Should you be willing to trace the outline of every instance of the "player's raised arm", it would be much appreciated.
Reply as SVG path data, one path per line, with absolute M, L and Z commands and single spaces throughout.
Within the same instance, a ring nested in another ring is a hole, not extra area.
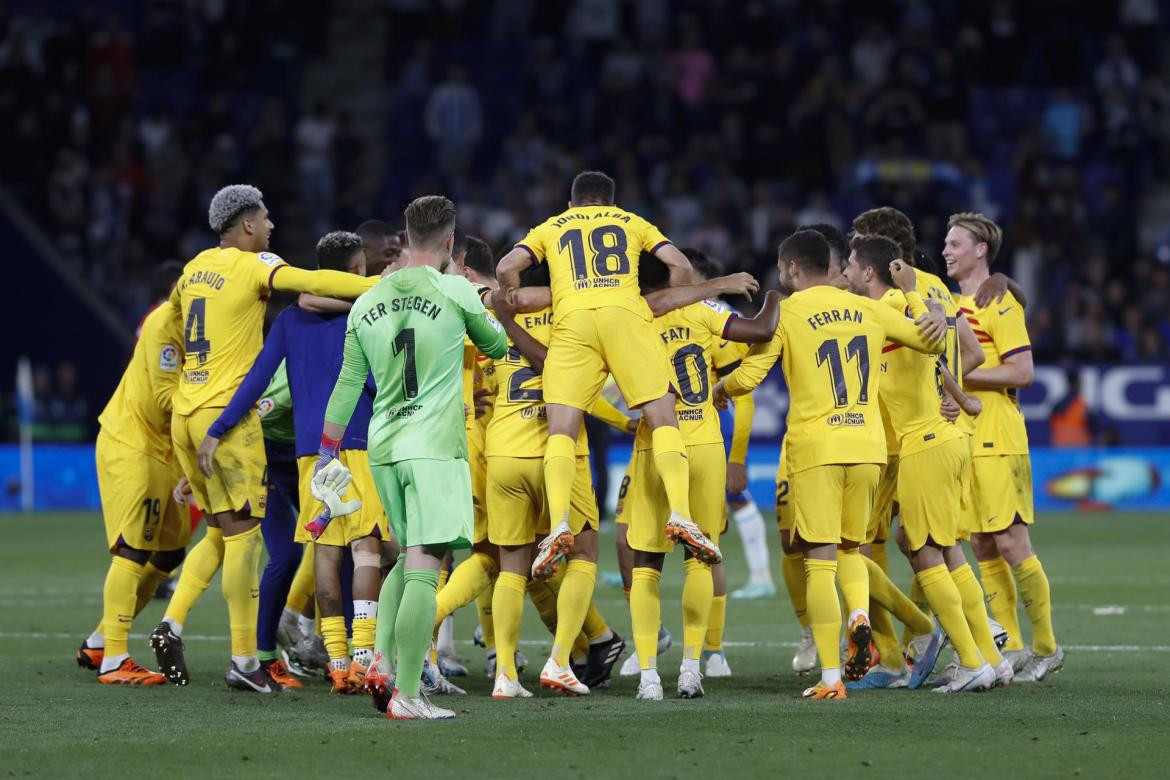
M 978 308 L 985 308 L 993 302 L 1001 303 L 1009 291 L 1014 296 L 1022 308 L 1026 309 L 1026 297 L 1021 286 L 1014 280 L 1002 273 L 997 272 L 991 275 L 979 285 L 975 293 L 974 298 L 975 303 Z
M 506 295 L 500 295 L 497 300 L 495 310 L 498 320 L 513 344 L 528 361 L 532 369 L 538 373 L 542 373 L 547 355 L 547 348 L 516 323 L 514 316 L 516 309 Z
M 163 304 L 157 314 L 151 316 L 162 319 L 150 322 L 151 328 L 144 327 L 140 339 L 150 339 L 151 343 L 145 345 L 148 364 L 147 368 L 151 393 L 160 410 L 169 415 L 173 407 L 173 396 L 179 385 L 183 358 L 183 346 L 181 321 L 177 313 L 167 304 Z
M 925 354 L 939 354 L 945 346 L 945 341 L 935 335 L 938 328 L 937 318 L 924 320 L 923 316 L 929 313 L 921 297 L 916 291 L 917 283 L 913 267 L 896 259 L 890 265 L 891 275 L 896 285 L 903 291 L 912 321 L 907 319 L 897 311 L 887 306 L 877 306 L 873 308 L 880 322 L 885 329 L 888 340 L 895 341 Z M 941 324 L 944 336 L 946 328 L 945 317 Z
M 715 403 L 721 408 L 727 408 L 727 398 L 746 395 L 760 385 L 782 353 L 784 341 L 782 332 L 777 330 L 769 342 L 753 346 L 735 371 L 716 385 L 715 392 Z
M 779 320 L 779 309 L 780 295 L 778 291 L 769 291 L 766 295 L 764 303 L 760 310 L 755 317 L 749 318 L 734 315 L 727 323 L 724 329 L 723 335 L 725 339 L 743 343 L 765 343 L 771 340 Z
M 461 279 L 464 292 L 457 301 L 462 311 L 466 331 L 473 344 L 484 354 L 494 359 L 502 357 L 507 351 L 508 340 L 499 322 L 489 314 L 471 284 Z
M 322 269 L 312 271 L 291 266 L 283 263 L 274 267 L 269 279 L 269 286 L 276 290 L 291 292 L 308 293 L 324 297 L 348 299 L 355 299 L 371 288 L 379 281 L 379 277 L 366 277 L 341 271 Z
M 979 367 L 986 361 L 986 357 L 966 317 L 960 313 L 956 321 L 956 325 L 959 342 L 960 355 L 962 372 L 964 377 L 973 370 Z
M 501 288 L 506 291 L 512 290 L 519 287 L 519 276 L 522 271 L 532 265 L 536 259 L 531 249 L 523 245 L 517 245 L 504 256 L 497 265 L 496 272 L 497 280 Z
M 692 270 L 690 262 L 682 251 L 664 239 L 661 243 L 651 250 L 655 256 L 665 264 L 669 270 L 671 286 L 688 285 L 692 280 Z
M 529 313 L 542 310 L 552 305 L 552 299 L 551 288 L 547 286 L 541 287 L 522 287 L 511 290 L 510 299 L 511 308 L 514 312 Z M 485 290 L 482 299 L 485 307 L 492 310 L 497 310 L 497 302 L 506 296 L 503 288 Z
M 603 395 L 599 395 L 593 406 L 589 411 L 590 415 L 621 432 L 632 433 L 636 428 L 638 418 L 628 416 L 606 399 Z
M 740 272 L 698 283 L 666 287 L 649 293 L 644 296 L 654 317 L 658 317 L 672 311 L 703 300 L 714 299 L 724 295 L 743 295 L 750 300 L 759 288 L 759 283 L 750 273 Z

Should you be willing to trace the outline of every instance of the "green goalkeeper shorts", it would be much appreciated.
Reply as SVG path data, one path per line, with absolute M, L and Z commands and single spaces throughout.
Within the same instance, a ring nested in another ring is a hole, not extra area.
M 430 459 L 410 459 L 391 464 L 370 464 L 373 480 L 396 539 L 404 551 L 407 547 L 441 545 L 455 549 L 470 547 L 474 529 L 472 494 L 469 465 L 464 458 L 446 460 Z

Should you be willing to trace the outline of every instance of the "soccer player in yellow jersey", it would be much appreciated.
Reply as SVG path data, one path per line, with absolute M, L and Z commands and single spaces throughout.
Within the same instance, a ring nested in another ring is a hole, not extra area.
M 845 698 L 838 658 L 841 613 L 836 590 L 838 547 L 842 547 L 842 590 L 849 614 L 850 664 L 868 666 L 868 575 L 855 549 L 863 540 L 881 465 L 887 457 L 877 404 L 882 346 L 888 339 L 934 355 L 943 349 L 941 341 L 927 340 L 915 324 L 889 308 L 828 285 L 830 255 L 828 244 L 820 233 L 806 229 L 793 234 L 779 246 L 780 285 L 793 292 L 784 303 L 775 335 L 765 348 L 753 348 L 740 367 L 716 388 L 719 405 L 758 386 L 777 359 L 781 360 L 790 394 L 785 451 L 793 500 L 794 541 L 804 552 L 809 620 L 822 666 L 822 681 L 804 692 L 806 699 Z M 925 306 L 914 288 L 913 270 L 898 263 L 891 269 L 905 293 L 913 317 L 925 315 Z
M 222 563 L 222 586 L 229 613 L 233 655 L 225 680 L 235 689 L 268 693 L 276 689 L 259 665 L 256 646 L 258 568 L 261 546 L 259 523 L 265 508 L 265 456 L 259 420 L 254 411 L 219 442 L 210 476 L 203 473 L 197 461 L 197 449 L 212 424 L 230 400 L 262 347 L 262 321 L 271 289 L 355 299 L 379 280 L 331 270 L 308 271 L 287 265 L 279 256 L 267 251 L 273 225 L 259 189 L 248 185 L 230 185 L 215 193 L 209 208 L 209 225 L 220 237 L 219 247 L 203 251 L 188 263 L 165 309 L 180 325 L 185 345 L 180 384 L 174 396 L 171 429 L 173 447 L 197 505 L 206 513 L 208 528 L 205 538 L 191 551 L 164 619 L 150 637 L 162 671 L 172 683 L 186 684 L 189 678 L 182 652 L 181 633 L 186 614 Z
M 1065 651 L 1057 644 L 1053 630 L 1049 581 L 1031 543 L 1028 527 L 1033 521 L 1032 482 L 1026 429 L 1016 393 L 1032 383 L 1033 369 L 1031 347 L 1022 308 L 1014 296 L 978 308 L 972 298 L 986 278 L 1003 240 L 999 226 L 981 214 L 961 213 L 950 216 L 944 251 L 949 276 L 960 284 L 960 302 L 987 356 L 985 365 L 967 375 L 965 384 L 982 404 L 982 413 L 976 418 L 973 458 L 973 493 L 976 515 L 970 541 L 979 566 L 991 614 L 1010 634 L 1003 654 L 1017 667 L 1016 682 L 1036 682 L 1063 666 Z M 1033 639 L 1030 657 L 1023 644 L 1016 611 L 1017 587 L 1023 598 L 1032 627 Z
M 717 546 L 692 522 L 689 504 L 687 459 L 671 396 L 663 346 L 653 327 L 651 313 L 638 288 L 638 268 L 641 251 L 651 252 L 668 266 L 673 284 L 689 282 L 690 266 L 684 255 L 651 223 L 614 205 L 614 181 L 603 173 L 588 170 L 574 178 L 568 209 L 535 228 L 500 261 L 497 274 L 505 291 L 517 287 L 519 272 L 533 263 L 549 263 L 554 313 L 544 390 L 549 420 L 549 440 L 545 457 L 545 478 L 552 530 L 538 552 L 537 564 L 543 554 L 556 558 L 573 545 L 568 525 L 571 488 L 575 472 L 575 439 L 586 411 L 593 406 L 609 371 L 630 408 L 640 409 L 652 436 L 655 468 L 663 483 L 672 510 L 665 533 L 690 548 L 699 559 L 714 563 L 722 559 Z M 592 589 L 593 577 L 583 571 L 565 579 L 563 587 Z
M 896 435 L 900 456 L 896 493 L 912 567 L 927 600 L 957 652 L 960 664 L 947 684 L 936 689 L 945 692 L 984 691 L 998 681 L 995 666 L 1004 666 L 1008 680 L 1012 671 L 996 650 L 980 598 L 973 606 L 978 618 L 969 625 L 963 597 L 944 557 L 947 551 L 956 547 L 962 486 L 970 455 L 966 434 L 940 414 L 939 405 L 943 393 L 937 361 L 892 343 L 883 347 L 880 399 L 884 414 Z M 846 274 L 853 292 L 887 304 L 900 313 L 906 308 L 905 294 L 894 288 L 889 266 L 902 252 L 894 240 L 881 236 L 856 236 L 851 243 L 852 250 Z M 957 372 L 958 335 L 950 327 L 942 359 L 952 362 L 947 369 Z M 915 664 L 910 687 L 916 687 L 929 673 L 928 665 Z M 916 633 L 927 634 L 933 623 L 923 620 Z M 954 321 L 956 309 L 948 293 L 944 299 L 951 303 L 950 318 Z M 973 631 L 980 628 L 985 641 L 977 643 Z M 931 642 L 935 658 L 939 640 Z
M 180 328 L 163 305 L 145 317 L 130 361 L 113 396 L 99 417 L 100 429 L 96 446 L 97 475 L 105 523 L 108 550 L 112 555 L 103 590 L 103 616 L 98 630 L 77 650 L 78 665 L 97 670 L 100 684 L 158 685 L 167 682 L 164 676 L 143 668 L 129 656 L 127 644 L 132 619 L 152 597 L 159 582 L 183 560 L 191 529 L 185 509 L 169 499 L 179 475 L 173 456 L 170 433 L 172 397 L 178 385 L 182 348 Z

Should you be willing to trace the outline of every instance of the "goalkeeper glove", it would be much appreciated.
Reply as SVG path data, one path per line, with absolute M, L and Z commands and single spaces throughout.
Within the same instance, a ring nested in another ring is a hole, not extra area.
M 310 486 L 312 495 L 323 503 L 323 510 L 319 516 L 305 526 L 315 541 L 325 531 L 332 519 L 356 512 L 362 505 L 361 499 L 356 498 L 345 502 L 342 497 L 353 479 L 351 472 L 338 460 L 334 459 L 329 462 L 314 475 Z

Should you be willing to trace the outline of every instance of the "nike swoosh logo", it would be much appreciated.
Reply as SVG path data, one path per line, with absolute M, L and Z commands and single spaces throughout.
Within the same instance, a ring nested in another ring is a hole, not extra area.
M 997 311 L 999 315 L 1002 316 L 1011 311 L 1010 306 L 1009 308 Z

